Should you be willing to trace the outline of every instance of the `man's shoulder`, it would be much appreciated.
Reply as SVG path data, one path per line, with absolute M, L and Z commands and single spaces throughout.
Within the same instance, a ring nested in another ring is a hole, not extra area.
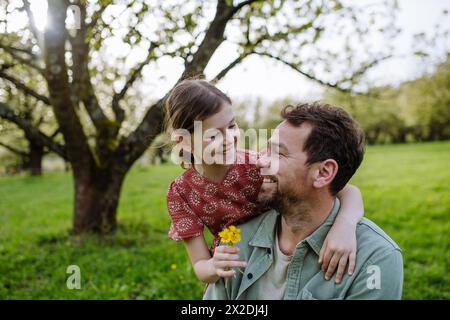
M 346 293 L 346 299 L 401 299 L 403 280 L 403 260 L 401 250 L 394 240 L 390 237 L 379 227 L 373 222 L 368 219 L 364 218 L 358 224 L 356 231 L 357 241 L 357 251 L 355 276 L 350 283 L 350 287 Z M 375 288 L 379 290 L 372 290 Z
M 366 218 L 362 218 L 357 227 L 356 231 L 358 247 L 358 252 L 365 252 L 375 254 L 379 254 L 388 253 L 394 251 L 401 251 L 401 250 L 397 243 L 380 228 L 380 227 L 370 220 Z

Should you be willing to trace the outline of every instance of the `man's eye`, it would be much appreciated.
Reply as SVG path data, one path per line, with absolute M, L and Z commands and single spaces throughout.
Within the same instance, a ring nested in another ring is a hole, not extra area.
M 236 124 L 233 124 L 229 126 L 230 129 L 233 128 L 237 127 L 236 126 Z

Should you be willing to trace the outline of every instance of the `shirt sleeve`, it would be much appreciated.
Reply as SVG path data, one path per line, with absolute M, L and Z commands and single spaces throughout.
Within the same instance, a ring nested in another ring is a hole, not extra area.
M 168 233 L 168 237 L 173 240 L 178 241 L 189 238 L 199 236 L 203 233 L 204 225 L 202 221 L 190 207 L 186 200 L 183 197 L 180 191 L 181 186 L 179 186 L 174 182 L 172 182 L 167 193 L 167 208 L 171 221 L 171 225 Z
M 397 249 L 394 249 L 379 255 L 373 259 L 369 260 L 364 266 L 356 277 L 356 278 L 349 291 L 349 293 L 346 299 L 364 300 L 396 300 L 401 299 L 403 280 L 403 263 L 401 251 Z

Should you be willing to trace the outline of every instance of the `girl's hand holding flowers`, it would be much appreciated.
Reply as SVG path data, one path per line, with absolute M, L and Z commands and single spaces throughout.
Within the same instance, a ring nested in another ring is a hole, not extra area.
M 239 248 L 233 245 L 240 241 L 240 230 L 234 226 L 231 226 L 218 233 L 222 243 L 227 244 L 225 245 L 216 246 L 213 258 L 213 268 L 215 269 L 215 273 L 220 277 L 228 278 L 234 276 L 235 276 L 236 271 L 230 268 L 235 268 L 246 267 L 247 263 L 239 259 Z

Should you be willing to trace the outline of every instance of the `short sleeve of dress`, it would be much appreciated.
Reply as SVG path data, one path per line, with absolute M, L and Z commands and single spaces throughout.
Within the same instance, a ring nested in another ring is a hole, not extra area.
M 169 187 L 167 194 L 167 208 L 171 221 L 171 225 L 168 233 L 168 237 L 173 240 L 178 241 L 189 238 L 199 236 L 203 233 L 204 225 L 202 221 L 190 207 L 186 200 L 182 197 L 183 191 L 183 186 L 173 181 Z

